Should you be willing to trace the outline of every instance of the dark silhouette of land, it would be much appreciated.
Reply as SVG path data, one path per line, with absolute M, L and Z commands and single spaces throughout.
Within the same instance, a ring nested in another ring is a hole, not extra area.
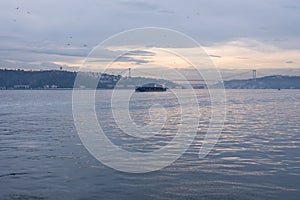
M 60 89 L 85 88 L 112 89 L 117 86 L 118 89 L 127 88 L 134 88 L 139 85 L 147 83 L 154 83 L 163 84 L 170 88 L 183 88 L 171 81 L 159 79 L 140 77 L 124 77 L 120 75 L 112 75 L 104 73 L 86 72 L 76 72 L 61 70 L 32 71 L 0 69 L 0 89 Z M 245 79 L 224 81 L 223 83 L 225 88 L 232 89 L 300 89 L 300 76 L 287 76 L 277 75 L 275 76 L 267 76 L 260 78 Z M 76 77 L 80 77 L 82 81 L 78 84 L 74 84 Z M 219 87 L 220 83 L 213 86 Z M 98 83 L 96 88 L 95 83 Z
M 13 70 L 9 70 L 3 69 L 5 70 L 0 70 L 0 86 L 3 89 L 28 89 L 33 88 L 31 89 L 54 88 L 73 88 L 74 82 L 76 76 L 76 72 L 62 71 L 55 70 L 51 71 L 35 71 Z
M 272 76 L 267 76 L 259 78 L 254 79 L 254 78 L 249 79 L 245 79 L 235 80 L 224 81 L 223 85 L 224 84 L 225 88 L 232 89 L 300 89 L 300 76 L 289 76 L 276 75 Z M 217 88 L 220 84 L 220 83 L 216 85 Z
M 130 78 L 119 75 L 112 75 L 104 73 L 86 72 L 75 72 L 60 70 L 34 71 L 16 70 L 0 69 L 0 89 L 63 89 L 82 88 L 80 89 L 89 88 L 95 88 L 95 82 L 98 83 L 97 86 L 98 89 L 112 89 L 116 87 L 121 89 L 122 88 L 135 88 L 135 86 L 143 84 L 146 82 L 153 82 L 166 85 L 169 88 L 174 88 L 178 86 L 177 84 L 167 80 L 162 79 L 158 79 L 139 77 L 132 77 Z M 76 77 L 80 77 L 81 81 L 80 84 L 74 84 Z

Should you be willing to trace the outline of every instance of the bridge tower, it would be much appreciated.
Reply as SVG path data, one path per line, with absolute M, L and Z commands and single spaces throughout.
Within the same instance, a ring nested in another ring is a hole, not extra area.
M 127 77 L 131 78 L 131 68 L 128 68 L 129 74 L 129 76 Z
M 256 80 L 256 70 L 251 71 L 253 72 L 253 78 L 255 82 Z

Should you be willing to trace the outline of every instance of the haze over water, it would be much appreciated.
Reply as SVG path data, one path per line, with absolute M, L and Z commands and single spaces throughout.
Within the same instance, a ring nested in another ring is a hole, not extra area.
M 0 91 L 0 168 L 0 199 L 154 199 L 298 199 L 300 195 L 300 119 L 299 115 L 300 101 L 300 90 L 227 90 L 227 115 L 222 134 L 218 142 L 208 156 L 203 159 L 198 159 L 198 153 L 207 127 L 210 114 L 210 100 L 205 90 L 197 90 L 200 108 L 199 119 L 199 128 L 194 142 L 183 156 L 171 165 L 159 171 L 142 174 L 130 174 L 119 172 L 105 166 L 91 156 L 82 144 L 75 130 L 72 114 L 72 91 Z M 121 133 L 112 121 L 108 98 L 110 91 L 97 90 L 96 107 L 98 117 L 105 130 L 108 137 L 115 143 L 128 150 L 148 151 L 154 148 L 160 148 L 171 140 L 173 135 L 171 130 L 176 129 L 176 123 L 170 123 L 168 129 L 169 133 L 155 135 L 146 145 L 139 145 L 139 141 L 129 137 L 119 137 Z M 130 114 L 135 121 L 140 124 L 149 120 L 148 109 L 153 102 L 164 105 L 167 110 L 176 110 L 179 106 L 174 95 L 170 92 L 164 93 L 134 94 L 131 100 Z M 179 91 L 188 97 L 191 91 L 187 90 Z

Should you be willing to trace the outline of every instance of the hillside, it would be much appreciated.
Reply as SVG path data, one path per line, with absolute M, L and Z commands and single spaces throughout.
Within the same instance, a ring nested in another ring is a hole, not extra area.
M 253 79 L 239 80 L 234 80 L 224 81 L 224 84 L 225 88 L 232 89 L 300 89 L 300 76 L 289 76 L 275 75 L 273 76 L 267 76 L 260 78 Z
M 78 74 L 77 72 L 65 71 L 59 70 L 39 71 L 35 71 L 13 70 L 0 69 L 0 89 L 55 89 L 59 88 L 64 89 L 70 89 L 74 87 L 74 83 L 75 79 Z M 141 77 L 134 77 L 130 78 L 119 75 L 111 75 L 103 73 L 84 72 L 79 75 L 85 80 L 79 84 L 81 85 L 75 85 L 75 88 L 93 88 L 93 82 L 98 81 L 97 89 L 110 89 L 114 88 L 118 82 L 118 88 L 133 88 L 138 85 L 145 83 L 154 82 L 167 85 L 167 87 L 172 88 L 177 87 L 178 85 L 170 81 L 162 79 L 158 79 Z

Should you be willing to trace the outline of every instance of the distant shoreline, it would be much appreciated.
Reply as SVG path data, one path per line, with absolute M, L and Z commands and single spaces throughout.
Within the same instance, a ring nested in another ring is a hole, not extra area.
M 99 89 L 113 89 L 117 86 L 119 88 L 130 89 L 143 84 L 153 82 L 164 85 L 169 88 L 175 88 L 180 86 L 172 81 L 157 78 L 137 77 L 130 77 L 118 75 L 114 75 L 103 73 L 87 72 L 81 73 L 61 70 L 39 71 L 10 70 L 4 69 L 0 69 L 0 90 L 6 90 L 10 89 L 15 90 L 27 90 L 36 89 L 38 90 L 43 89 L 47 90 L 58 89 L 71 89 L 75 88 L 82 89 L 96 88 Z
M 100 73 L 86 72 L 78 74 L 77 72 L 66 71 L 62 70 L 38 71 L 10 70 L 4 69 L 0 69 L 0 90 L 69 90 L 78 89 L 87 90 L 97 88 L 97 90 L 105 90 L 122 89 L 126 90 L 135 89 L 135 87 L 147 83 L 155 83 L 162 84 L 171 89 L 177 88 L 183 90 L 185 86 L 169 80 L 156 78 L 138 77 L 124 77 L 120 75 L 112 75 L 104 73 Z M 266 76 L 258 78 L 231 80 L 227 80 L 214 85 L 209 85 L 201 84 L 201 80 L 194 84 L 190 83 L 196 90 L 209 87 L 210 88 L 221 88 L 225 87 L 227 89 L 300 89 L 300 76 L 292 76 L 275 75 L 271 76 Z M 77 80 L 79 74 L 79 83 Z
M 81 90 L 85 91 L 92 90 L 106 90 L 104 91 L 113 90 L 134 90 L 134 88 L 121 88 L 109 89 L 101 88 L 91 89 L 85 88 L 87 89 L 77 88 L 65 88 L 47 89 L 41 89 L 33 88 L 31 89 L 0 89 L 0 91 L 60 91 L 69 90 L 67 91 L 74 90 Z M 274 88 L 224 88 L 226 90 L 300 90 L 300 88 L 284 88 L 280 89 Z M 190 88 L 186 88 L 178 89 L 180 88 L 175 88 L 171 90 L 191 90 Z M 201 91 L 208 90 L 208 88 L 204 88 L 202 89 L 192 89 L 197 91 L 197 90 Z M 218 90 L 223 89 L 221 88 L 210 88 L 210 90 Z

